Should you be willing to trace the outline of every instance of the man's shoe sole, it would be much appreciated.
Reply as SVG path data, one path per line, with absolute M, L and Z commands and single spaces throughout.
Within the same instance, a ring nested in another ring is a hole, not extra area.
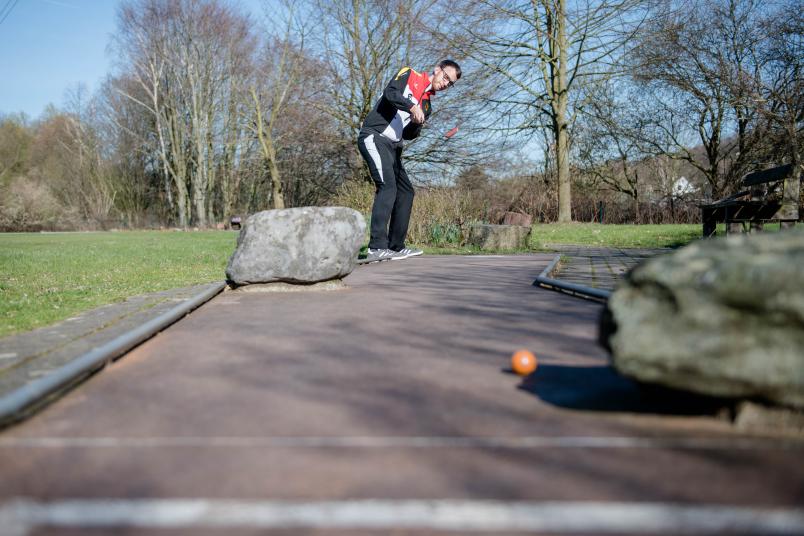
M 386 257 L 388 258 L 370 259 L 359 259 L 357 260 L 357 264 L 368 264 L 389 261 L 394 259 L 397 257 Z
M 412 253 L 414 254 L 395 256 L 390 259 L 392 260 L 401 260 L 417 256 L 422 256 L 423 252 L 419 253 Z

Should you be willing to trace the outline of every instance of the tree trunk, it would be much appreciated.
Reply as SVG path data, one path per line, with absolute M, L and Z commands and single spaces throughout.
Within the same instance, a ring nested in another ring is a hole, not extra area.
M 187 204 L 188 195 L 186 185 L 182 179 L 176 178 L 175 183 L 177 187 L 177 194 L 176 199 L 178 208 L 179 226 L 183 228 L 187 227 L 189 222 L 188 217 L 188 212 L 189 212 Z
M 558 180 L 558 222 L 566 223 L 572 221 L 571 206 L 571 182 L 569 160 L 569 138 L 566 120 L 560 120 L 564 118 L 559 117 L 555 123 L 556 149 L 556 160 Z
M 281 177 L 276 161 L 276 154 L 273 142 L 271 127 L 265 128 L 263 122 L 261 103 L 255 89 L 252 88 L 251 93 L 255 108 L 256 118 L 256 132 L 262 150 L 263 156 L 268 164 L 271 180 L 272 204 L 274 209 L 281 209 L 285 208 Z
M 271 150 L 271 157 L 269 160 L 269 167 L 271 178 L 273 209 L 284 209 L 285 207 L 283 189 L 280 174 L 276 162 L 275 154 Z
M 564 0 L 558 0 L 556 4 L 555 23 L 555 42 L 556 48 L 552 48 L 554 55 L 557 47 L 558 57 L 557 71 L 553 75 L 553 90 L 552 94 L 554 118 L 554 132 L 556 144 L 556 159 L 558 179 L 558 202 L 559 206 L 558 221 L 563 223 L 572 221 L 571 204 L 571 182 L 569 160 L 570 154 L 567 111 L 569 97 L 567 83 L 567 52 L 568 44 L 566 34 L 566 18 Z

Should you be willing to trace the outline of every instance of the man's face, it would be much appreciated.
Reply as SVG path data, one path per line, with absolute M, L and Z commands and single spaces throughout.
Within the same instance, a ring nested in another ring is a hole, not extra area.
M 432 83 L 433 89 L 436 91 L 441 91 L 450 87 L 457 81 L 457 72 L 453 67 L 449 66 L 442 68 L 437 66 L 434 70 L 434 77 Z

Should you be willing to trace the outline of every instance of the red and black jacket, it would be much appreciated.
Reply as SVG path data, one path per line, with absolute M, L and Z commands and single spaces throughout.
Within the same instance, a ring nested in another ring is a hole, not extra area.
M 396 142 L 415 139 L 420 133 L 422 125 L 413 123 L 410 109 L 418 103 L 421 107 L 426 119 L 431 115 L 430 97 L 434 94 L 428 74 L 415 71 L 409 67 L 403 67 L 386 87 L 381 97 L 364 121 L 362 129 L 380 134 L 392 141 Z

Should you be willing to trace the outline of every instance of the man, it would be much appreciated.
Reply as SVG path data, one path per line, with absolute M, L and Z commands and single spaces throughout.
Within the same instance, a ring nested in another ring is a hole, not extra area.
M 372 210 L 370 236 L 367 261 L 389 259 L 396 260 L 423 254 L 421 250 L 406 248 L 405 243 L 414 196 L 414 190 L 401 161 L 403 141 L 415 139 L 420 133 L 422 126 L 431 114 L 431 98 L 436 92 L 448 89 L 461 77 L 461 70 L 458 64 L 451 60 L 443 60 L 436 66 L 431 74 L 417 72 L 408 67 L 403 67 L 388 84 L 379 100 L 364 121 L 358 139 L 359 150 L 367 163 L 376 189 Z

